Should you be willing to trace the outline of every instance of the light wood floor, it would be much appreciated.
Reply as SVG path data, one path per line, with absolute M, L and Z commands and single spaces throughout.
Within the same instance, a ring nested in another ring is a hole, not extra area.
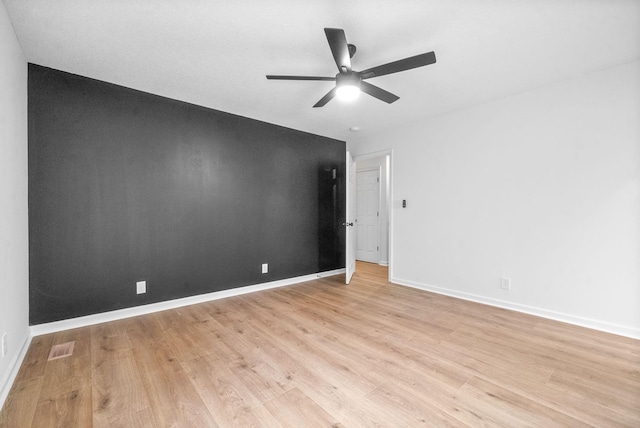
M 477 426 L 596 427 L 640 426 L 640 341 L 629 339 L 387 283 L 385 268 L 361 262 L 350 286 L 343 285 L 341 276 L 34 338 L 0 416 L 1 427 L 207 427 L 266 426 L 270 427 L 361 426 Z M 74 356 L 46 362 L 51 345 L 74 340 Z

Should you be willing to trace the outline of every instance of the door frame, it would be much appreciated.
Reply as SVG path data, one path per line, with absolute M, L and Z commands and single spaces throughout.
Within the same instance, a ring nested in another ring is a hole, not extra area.
M 345 229 L 345 283 L 349 284 L 353 275 L 356 270 L 356 236 L 353 222 L 355 218 L 356 212 L 357 197 L 356 192 L 357 163 L 348 149 L 345 158 L 346 164 L 346 198 L 345 221 L 344 225 Z
M 388 240 L 388 280 L 390 281 L 393 276 L 394 257 L 393 244 L 394 240 L 393 236 L 394 222 L 394 209 L 396 205 L 394 199 L 394 192 L 393 179 L 394 175 L 393 160 L 393 149 L 388 149 L 375 152 L 361 154 L 354 156 L 354 160 L 356 163 L 359 161 L 376 158 L 387 158 L 387 176 L 388 180 L 387 185 L 387 203 L 389 227 Z

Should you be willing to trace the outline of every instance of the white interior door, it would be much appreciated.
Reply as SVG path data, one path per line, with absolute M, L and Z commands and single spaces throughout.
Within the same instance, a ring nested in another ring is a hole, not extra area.
M 377 169 L 357 172 L 356 176 L 357 182 L 357 211 L 355 227 L 357 234 L 357 244 L 356 259 L 359 260 L 374 263 L 379 263 L 380 259 L 379 254 L 379 240 L 380 236 L 379 221 L 379 217 L 380 171 L 378 167 Z
M 356 211 L 356 199 L 357 195 L 356 188 L 356 164 L 348 150 L 346 153 L 346 176 L 347 180 L 346 193 L 346 220 L 345 224 L 346 230 L 346 263 L 346 283 L 349 283 L 356 269 L 356 249 L 357 243 L 356 234 L 356 230 L 354 226 Z

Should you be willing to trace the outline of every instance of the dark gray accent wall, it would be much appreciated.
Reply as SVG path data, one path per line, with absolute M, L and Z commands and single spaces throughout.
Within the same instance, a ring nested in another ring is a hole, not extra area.
M 345 143 L 47 68 L 29 64 L 29 138 L 30 324 L 37 324 L 330 270 L 344 267 L 345 167 Z M 136 281 L 147 280 L 147 294 L 136 295 Z M 269 274 L 261 274 L 261 263 L 269 263 Z

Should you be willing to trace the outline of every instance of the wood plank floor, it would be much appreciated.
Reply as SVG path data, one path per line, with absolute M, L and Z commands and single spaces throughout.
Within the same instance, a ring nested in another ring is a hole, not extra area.
M 269 427 L 314 427 L 433 426 L 640 427 L 640 341 L 451 298 L 387 283 L 385 268 L 361 262 L 350 286 L 342 285 L 343 275 L 301 284 L 34 338 L 0 416 L 0 427 L 208 427 L 264 426 Z M 75 340 L 73 356 L 46 362 L 51 345 Z

